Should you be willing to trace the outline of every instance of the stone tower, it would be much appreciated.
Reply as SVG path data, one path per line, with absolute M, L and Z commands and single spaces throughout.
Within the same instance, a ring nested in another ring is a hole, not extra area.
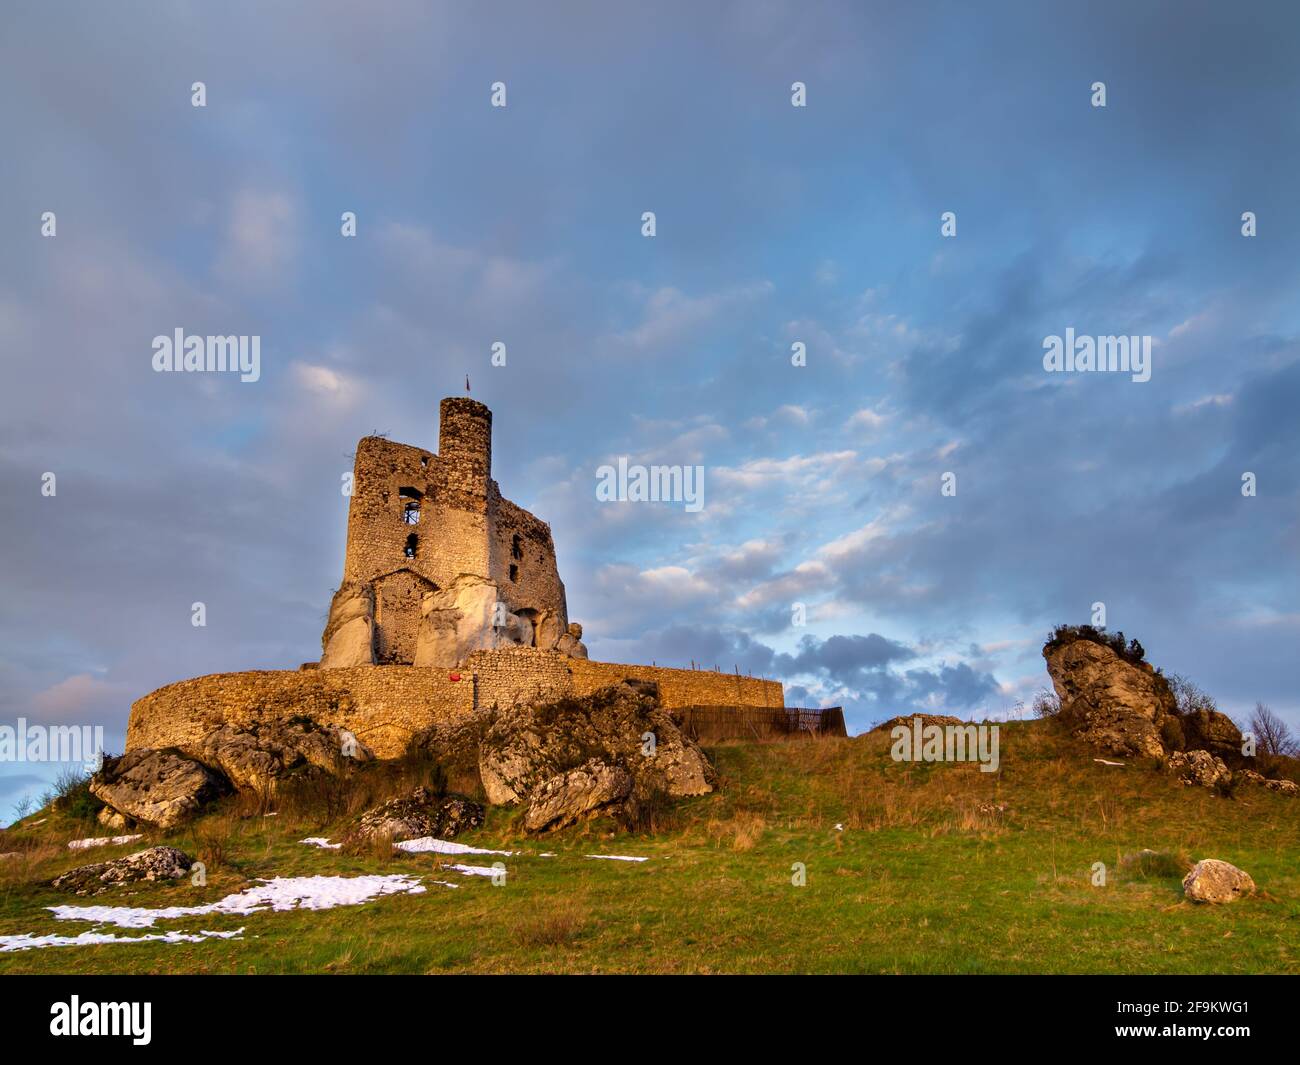
M 491 475 L 492 412 L 484 405 L 465 396 L 441 400 L 438 453 L 376 437 L 365 437 L 357 445 L 342 584 L 334 598 L 323 637 L 322 668 L 362 665 L 459 666 L 470 652 L 505 646 L 529 647 L 585 656 L 578 626 L 569 626 L 564 586 L 559 577 L 550 526 L 503 497 Z

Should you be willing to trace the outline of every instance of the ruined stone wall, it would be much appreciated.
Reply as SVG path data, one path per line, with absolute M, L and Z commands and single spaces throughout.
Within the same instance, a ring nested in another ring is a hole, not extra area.
M 574 693 L 580 696 L 627 678 L 655 681 L 659 687 L 661 704 L 667 708 L 701 705 L 742 705 L 764 707 L 782 707 L 784 703 L 783 685 L 778 681 L 716 672 L 651 666 L 618 664 L 576 659 L 568 659 L 567 664 L 573 678 Z
M 360 440 L 356 452 L 353 489 L 349 510 L 344 581 L 369 581 L 404 568 L 443 588 L 462 572 L 486 576 L 489 570 L 488 523 L 485 498 L 477 509 L 463 509 L 461 495 L 449 500 L 444 485 L 444 468 L 436 454 L 374 436 Z M 420 520 L 412 525 L 405 520 L 407 502 L 418 502 Z M 405 553 L 409 536 L 416 537 L 413 557 Z M 412 489 L 419 496 L 403 495 L 402 489 Z
M 533 611 L 538 614 L 549 610 L 557 615 L 558 631 L 562 632 L 568 625 L 566 593 L 559 575 L 550 526 L 498 494 L 492 505 L 492 530 L 490 546 L 491 570 L 489 577 L 495 582 L 511 612 Z
M 474 685 L 470 675 L 455 683 L 447 670 L 403 666 L 294 671 L 256 671 L 207 675 L 163 687 L 133 703 L 125 742 L 128 750 L 140 747 L 193 746 L 224 722 L 243 727 L 263 719 L 282 720 L 299 714 L 349 730 L 381 757 L 401 756 L 412 734 L 433 723 L 463 720 L 474 712 Z
M 465 669 L 474 674 L 476 706 L 481 710 L 495 705 L 505 707 L 533 701 L 544 702 L 573 693 L 573 680 L 568 668 L 569 659 L 556 653 L 529 648 L 513 648 L 474 652 L 465 662 Z
M 630 677 L 658 682 L 663 705 L 669 708 L 694 705 L 783 706 L 783 690 L 780 682 L 711 672 L 584 661 L 526 647 L 473 653 L 462 670 L 405 666 L 366 666 L 325 670 L 255 671 L 207 675 L 165 686 L 133 703 L 125 742 L 128 750 L 143 747 L 193 747 L 222 724 L 246 727 L 261 720 L 284 720 L 299 714 L 349 730 L 382 758 L 402 755 L 412 735 L 432 724 L 466 720 L 477 711 L 523 702 L 552 700 L 569 694 L 583 695 Z

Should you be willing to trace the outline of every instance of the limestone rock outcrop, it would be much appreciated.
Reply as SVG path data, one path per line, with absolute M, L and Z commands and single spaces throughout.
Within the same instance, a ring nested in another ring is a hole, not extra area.
M 1158 759 L 1185 784 L 1228 791 L 1234 783 L 1255 784 L 1284 795 L 1300 796 L 1300 786 L 1289 780 L 1269 780 L 1251 768 L 1242 750 L 1244 735 L 1228 715 L 1206 707 L 1180 713 L 1179 702 L 1167 680 L 1142 659 L 1143 652 L 1135 640 L 1130 646 L 1088 626 L 1061 626 L 1042 650 L 1058 697 L 1060 718 L 1075 736 L 1094 747 L 1113 754 Z
M 577 623 L 571 623 L 564 634 L 559 637 L 554 646 L 554 650 L 569 657 L 584 659 L 588 658 L 587 647 L 582 643 L 583 627 Z
M 1230 765 L 1238 763 L 1241 759 L 1243 738 L 1240 730 L 1228 716 L 1216 710 L 1200 709 L 1182 716 L 1181 723 L 1185 751 L 1203 750 L 1222 759 Z
M 717 775 L 697 743 L 683 734 L 670 715 L 659 706 L 657 686 L 648 682 L 625 681 L 580 698 L 567 698 L 535 706 L 516 706 L 496 713 L 480 741 L 479 772 L 488 800 L 495 804 L 526 804 L 525 827 L 533 831 L 558 828 L 599 814 L 624 814 L 636 803 L 657 794 L 678 797 L 704 794 L 713 790 Z
M 341 774 L 357 763 L 372 760 L 372 752 L 347 731 L 334 726 L 322 726 L 306 717 L 272 718 L 239 729 L 225 724 L 211 732 L 194 748 L 137 748 L 118 758 L 108 758 L 90 780 L 90 792 L 107 805 L 98 818 L 106 826 L 120 828 L 133 821 L 170 829 L 197 815 L 210 802 L 237 789 L 270 794 L 288 777 L 314 773 Z
M 56 889 L 83 895 L 98 894 L 116 884 L 181 878 L 188 875 L 194 860 L 175 847 L 157 846 L 116 859 L 75 868 L 54 879 L 51 884 Z
M 1145 663 L 1136 664 L 1119 656 L 1113 649 L 1095 641 L 1081 638 L 1061 645 L 1048 645 L 1043 652 L 1061 707 L 1062 719 L 1071 722 L 1073 734 L 1100 750 L 1119 755 L 1159 758 L 1166 754 L 1161 729 L 1166 718 L 1177 715 L 1176 699 L 1166 679 Z
M 527 831 L 536 832 L 577 822 L 625 800 L 631 795 L 634 783 L 631 774 L 619 766 L 593 759 L 582 766 L 550 777 L 531 795 L 524 822 Z
M 395 841 L 431 836 L 450 840 L 460 833 L 481 827 L 484 817 L 484 809 L 481 804 L 459 795 L 440 796 L 428 788 L 418 786 L 409 795 L 393 799 L 361 815 L 358 824 L 358 834 L 368 838 L 387 836 Z
M 92 778 L 89 786 L 91 793 L 116 811 L 136 821 L 169 829 L 195 815 L 206 803 L 229 791 L 227 781 L 220 775 L 174 748 L 154 749 L 143 748 L 131 751 L 119 757 L 106 759 Z
M 448 587 L 426 594 L 421 601 L 421 619 L 416 642 L 414 665 L 420 666 L 458 667 L 474 651 L 517 646 L 531 646 L 534 637 L 532 620 L 505 610 L 497 586 L 485 578 L 464 574 L 455 579 Z
M 339 774 L 352 763 L 372 760 L 373 754 L 352 735 L 334 726 L 321 726 L 306 717 L 286 720 L 272 719 L 240 729 L 225 725 L 208 734 L 197 749 L 187 752 L 208 767 L 220 771 L 236 788 L 272 793 L 281 779 L 292 774 L 315 771 Z
M 1224 786 L 1231 782 L 1233 775 L 1222 759 L 1205 750 L 1197 750 L 1185 752 L 1173 752 L 1168 756 L 1167 767 L 1186 784 L 1210 788 Z
M 375 664 L 374 643 L 374 591 L 371 585 L 359 582 L 346 582 L 334 594 L 322 640 L 323 651 L 319 668 L 343 668 Z
M 1288 779 L 1270 779 L 1253 770 L 1243 769 L 1235 772 L 1232 779 L 1239 783 L 1257 786 L 1289 796 L 1300 796 L 1300 784 Z
M 560 614 L 556 610 L 545 609 L 540 612 L 535 621 L 535 644 L 539 649 L 548 650 L 554 650 L 558 642 L 568 631 Z M 579 639 L 581 635 L 581 627 L 579 626 Z
M 1227 862 L 1215 859 L 1204 859 L 1198 862 L 1182 881 L 1185 896 L 1192 901 L 1218 904 L 1231 902 L 1254 893 L 1257 887 L 1252 878 L 1242 870 Z

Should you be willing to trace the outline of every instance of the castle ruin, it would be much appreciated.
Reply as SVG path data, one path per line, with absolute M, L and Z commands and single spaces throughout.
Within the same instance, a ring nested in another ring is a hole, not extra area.
M 503 497 L 491 473 L 492 411 L 473 399 L 461 397 L 441 401 L 438 454 L 373 436 L 361 439 L 356 452 L 343 579 L 333 601 L 323 637 L 322 669 L 366 665 L 460 666 L 473 651 L 524 646 L 586 658 L 579 626 L 569 624 L 564 586 L 559 576 L 549 525 Z
M 246 729 L 264 721 L 300 716 L 348 730 L 380 758 L 401 756 L 415 736 L 433 725 L 457 724 L 495 707 L 585 694 L 629 678 L 655 682 L 664 708 L 760 708 L 779 713 L 785 696 L 780 682 L 715 671 L 597 662 L 588 658 L 580 626 L 570 623 L 549 525 L 503 497 L 491 474 L 492 411 L 466 396 L 442 400 L 437 453 L 374 436 L 362 438 L 356 450 L 342 583 L 333 598 L 322 638 L 322 658 L 293 670 L 262 670 L 207 675 L 167 685 L 132 703 L 125 748 L 192 748 L 224 724 Z

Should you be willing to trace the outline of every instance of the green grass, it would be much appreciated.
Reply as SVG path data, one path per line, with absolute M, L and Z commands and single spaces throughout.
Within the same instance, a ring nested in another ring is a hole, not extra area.
M 888 737 L 727 746 L 709 750 L 724 779 L 721 793 L 680 803 L 653 835 L 621 835 L 605 820 L 537 841 L 520 835 L 510 810 L 493 809 L 485 826 L 462 842 L 526 852 L 509 860 L 506 886 L 441 870 L 433 855 L 352 855 L 301 846 L 303 835 L 341 836 L 343 826 L 314 823 L 305 813 L 238 817 L 233 805 L 164 840 L 190 852 L 226 853 L 204 889 L 183 882 L 107 892 L 94 903 L 191 906 L 238 890 L 258 876 L 400 872 L 461 882 L 457 891 L 430 883 L 426 894 L 385 897 L 359 907 L 161 921 L 153 929 L 246 929 L 242 940 L 59 948 L 0 954 L 0 973 L 191 973 L 717 972 L 1300 973 L 1300 801 L 1246 788 L 1231 800 L 1178 784 L 1150 767 L 1103 767 L 1059 737 L 1050 721 L 1003 725 L 1001 773 L 981 775 L 973 765 L 907 765 L 890 761 Z M 79 933 L 91 925 L 56 921 L 42 907 L 82 901 L 49 889 L 48 878 L 77 864 L 129 852 L 142 844 L 70 855 L 61 844 L 77 835 L 101 834 L 46 813 L 46 825 L 8 832 L 0 850 L 58 841 L 0 874 L 0 933 Z M 1261 889 L 1257 897 L 1220 908 L 1184 902 L 1179 879 L 1187 861 L 1217 857 L 1247 869 Z M 645 864 L 590 861 L 587 852 L 648 855 Z M 1107 866 L 1107 886 L 1090 884 L 1095 861 Z M 807 886 L 791 885 L 795 862 L 806 865 Z M 1146 847 L 1159 855 L 1121 861 Z

